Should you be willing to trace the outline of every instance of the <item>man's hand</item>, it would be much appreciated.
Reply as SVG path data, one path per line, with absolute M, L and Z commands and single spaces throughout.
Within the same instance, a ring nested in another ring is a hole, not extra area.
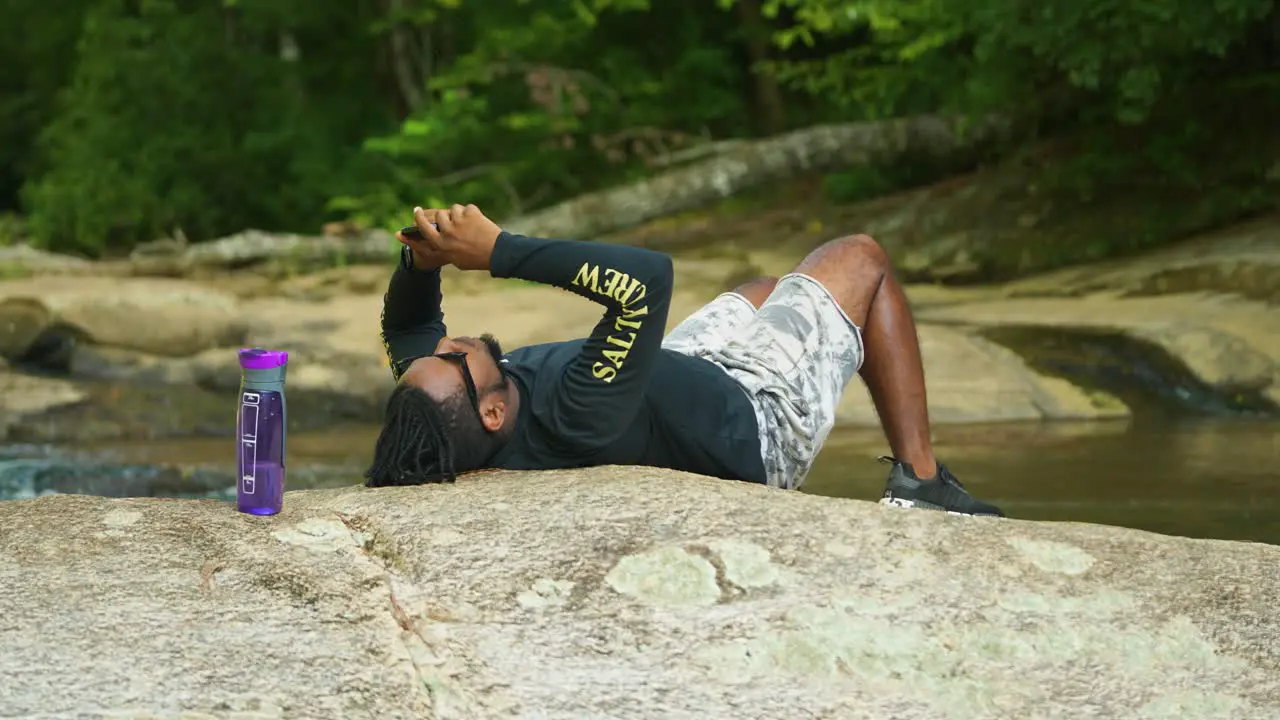
M 434 250 L 426 244 L 425 240 L 415 237 L 407 237 L 398 231 L 395 237 L 403 245 L 409 248 L 412 252 L 413 267 L 417 270 L 423 272 L 435 270 L 449 264 L 450 260 L 444 253 Z
M 415 224 L 423 237 L 422 243 L 432 252 L 447 257 L 447 262 L 463 270 L 489 270 L 490 258 L 501 229 L 474 205 L 463 206 L 456 204 L 447 209 L 431 209 L 415 208 L 414 215 Z

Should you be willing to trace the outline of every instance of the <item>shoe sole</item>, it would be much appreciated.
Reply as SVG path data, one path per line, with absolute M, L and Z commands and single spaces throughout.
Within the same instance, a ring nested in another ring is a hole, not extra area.
M 879 502 L 881 505 L 903 509 L 915 509 L 942 512 L 947 514 L 965 517 L 979 517 L 998 518 L 1002 516 L 990 514 L 968 513 L 964 513 L 945 509 L 939 506 L 930 503 L 914 501 L 901 498 L 887 497 L 889 498 L 882 498 Z

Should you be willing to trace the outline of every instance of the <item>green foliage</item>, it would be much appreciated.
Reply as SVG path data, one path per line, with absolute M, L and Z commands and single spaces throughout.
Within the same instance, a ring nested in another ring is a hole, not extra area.
M 1271 186 L 1260 177 L 1280 154 L 1276 144 L 1279 126 L 1261 118 L 1280 117 L 1280 71 L 1274 63 L 1280 15 L 1273 0 L 1039 0 L 767 0 L 765 13 L 779 19 L 774 44 L 784 49 L 802 45 L 817 51 L 799 58 L 784 56 L 768 69 L 785 85 L 834 99 L 856 117 L 874 118 L 921 112 L 998 112 L 1018 120 L 1031 137 L 1054 135 L 1075 148 L 1068 161 L 1056 164 L 1044 179 L 1047 189 L 1085 200 L 1117 193 L 1184 191 L 1224 195 L 1213 203 L 1223 218 L 1271 206 Z M 828 196 L 850 200 L 890 191 L 925 178 L 910 165 L 892 169 L 866 168 L 833 175 L 825 185 Z
M 458 34 L 466 34 L 469 48 L 425 82 L 424 98 L 394 134 L 369 139 L 364 149 L 387 159 L 385 176 L 360 197 L 342 199 L 345 207 L 361 204 L 366 217 L 379 217 L 417 202 L 464 198 L 508 216 L 628 177 L 688 145 L 698 136 L 742 133 L 746 107 L 740 90 L 747 74 L 732 57 L 732 49 L 716 42 L 731 24 L 723 12 L 675 0 L 605 0 L 549 5 L 509 0 L 451 13 L 438 8 L 415 18 L 421 23 L 457 22 Z
M 337 0 L 0 0 L 0 133 L 0 211 L 22 211 L 32 235 L 47 246 L 104 254 L 178 230 L 197 241 L 249 227 L 314 233 L 326 220 L 347 219 L 364 226 L 399 227 L 413 204 L 476 203 L 504 218 L 664 168 L 698 143 L 823 122 L 877 119 L 916 113 L 998 113 L 1015 119 L 1029 141 L 1049 138 L 1071 149 L 1046 186 L 1077 198 L 1102 197 L 1142 182 L 1225 195 L 1219 204 L 1257 209 L 1268 201 L 1262 176 L 1280 156 L 1273 122 L 1239 123 L 1243 111 L 1257 118 L 1280 116 L 1280 71 L 1274 64 L 1280 15 L 1273 0 L 872 0 L 581 0 L 547 4 L 530 0 L 388 0 L 373 4 Z M 893 165 L 833 173 L 823 188 L 830 199 L 851 201 L 918 184 L 960 169 L 913 157 Z
M 215 4 L 156 0 L 136 4 L 122 0 L 96 0 L 85 12 L 73 55 L 80 58 L 59 97 L 58 112 L 39 135 L 42 171 L 29 178 L 23 193 L 35 236 L 50 245 L 97 252 L 111 245 L 128 245 L 179 230 L 192 237 L 205 238 L 251 226 L 284 228 L 319 225 L 318 211 L 335 185 L 331 178 L 341 170 L 345 148 L 360 137 L 371 113 L 337 109 L 339 105 L 363 100 L 360 95 L 307 103 L 308 86 L 327 81 L 323 73 L 312 74 L 289 56 L 284 36 L 324 31 L 342 17 L 310 15 L 308 23 L 278 26 L 279 4 L 239 2 L 233 12 Z
M 789 17 L 791 22 L 783 24 L 773 38 L 780 49 L 789 50 L 798 44 L 822 50 L 817 56 L 792 59 L 784 57 L 766 68 L 784 83 L 826 97 L 858 118 L 876 119 L 910 111 L 936 110 L 947 103 L 946 90 L 960 79 L 961 53 L 949 57 L 965 35 L 964 14 L 949 6 L 950 0 L 766 0 L 762 12 L 769 18 Z
M 0 65 L 0 150 L 0 209 L 16 208 L 19 191 L 25 179 L 35 173 L 34 139 L 54 115 L 56 96 L 65 84 L 75 62 L 74 50 L 87 0 L 63 0 L 57 3 L 42 3 L 25 0 L 0 0 Z
M 787 82 L 815 92 L 832 92 L 874 116 L 926 109 L 918 101 L 968 109 L 995 107 L 1007 111 L 1019 105 L 1107 115 L 1126 123 L 1143 122 L 1160 100 L 1204 76 L 1205 64 L 1223 58 L 1276 8 L 1271 0 L 1058 0 L 767 0 L 763 9 L 768 16 L 789 18 L 775 33 L 775 43 L 784 50 L 798 44 L 831 47 L 832 51 L 811 59 L 779 61 L 773 70 Z
M 0 247 L 16 244 L 25 239 L 27 235 L 25 224 L 22 219 L 16 213 L 0 212 Z
M 1220 0 L 1210 3 L 1193 0 L 1108 0 L 999 3 L 994 0 L 985 0 L 975 6 L 971 21 L 975 28 L 993 28 L 997 31 L 982 34 L 975 47 L 975 56 L 987 66 L 1013 59 L 1021 60 L 1022 74 L 1017 85 L 1024 91 L 1036 91 L 1036 81 L 1065 82 L 1074 91 L 1092 94 L 1120 121 L 1131 124 L 1144 121 L 1161 98 L 1177 92 L 1193 80 L 1205 64 L 1225 57 L 1232 44 L 1274 8 L 1272 0 Z
M 77 49 L 79 57 L 111 60 L 79 63 L 61 99 L 62 110 L 41 136 L 49 170 L 27 188 L 34 229 L 39 236 L 56 243 L 89 249 L 123 232 L 135 239 L 166 232 L 180 220 L 198 234 L 214 229 L 219 208 L 202 202 L 231 181 L 234 168 L 219 159 L 236 154 L 243 136 L 227 117 L 224 102 L 239 104 L 245 100 L 236 94 L 247 85 L 227 81 L 214 88 L 191 82 L 189 77 L 207 65 L 228 64 L 238 75 L 237 58 L 204 39 L 199 21 L 215 21 L 217 16 L 181 14 L 173 3 L 146 3 L 134 17 L 123 2 L 101 2 L 87 12 Z

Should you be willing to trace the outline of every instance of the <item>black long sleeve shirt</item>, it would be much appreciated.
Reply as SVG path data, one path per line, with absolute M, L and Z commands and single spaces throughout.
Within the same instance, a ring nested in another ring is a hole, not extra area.
M 588 338 L 529 346 L 509 352 L 504 370 L 520 387 L 522 402 L 514 436 L 491 461 L 491 466 L 510 469 L 545 469 L 613 464 L 665 467 L 725 478 L 764 482 L 764 471 L 754 410 L 742 387 L 716 364 L 661 349 L 674 279 L 669 257 L 643 249 L 589 242 L 532 238 L 504 232 L 498 237 L 490 262 L 492 277 L 521 279 L 559 287 L 602 305 L 605 311 Z M 415 272 L 407 257 L 393 276 L 383 305 L 382 332 L 394 376 L 398 377 L 414 359 L 431 353 L 445 333 L 439 271 Z

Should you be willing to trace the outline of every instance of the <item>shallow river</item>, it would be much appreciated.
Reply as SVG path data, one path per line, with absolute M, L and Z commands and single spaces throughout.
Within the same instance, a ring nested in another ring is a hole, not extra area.
M 1101 423 L 1062 423 L 940 427 L 936 433 L 938 454 L 977 496 L 1000 504 L 1011 516 L 1028 519 L 1104 523 L 1185 536 L 1261 541 L 1280 544 L 1280 421 L 1212 418 L 1171 421 L 1148 417 L 1142 420 Z M 82 446 L 73 458 L 49 448 L 0 448 L 0 497 L 28 497 L 54 490 L 109 495 L 173 495 L 193 482 L 204 483 L 210 495 L 229 497 L 232 451 L 226 438 L 112 444 L 99 448 Z M 294 433 L 289 440 L 290 488 L 348 485 L 359 478 L 376 433 L 376 427 L 358 426 L 317 433 Z M 888 469 L 874 460 L 884 449 L 877 430 L 849 428 L 835 431 L 804 488 L 807 493 L 866 499 L 878 498 Z M 200 467 L 196 472 L 158 469 L 167 466 Z

